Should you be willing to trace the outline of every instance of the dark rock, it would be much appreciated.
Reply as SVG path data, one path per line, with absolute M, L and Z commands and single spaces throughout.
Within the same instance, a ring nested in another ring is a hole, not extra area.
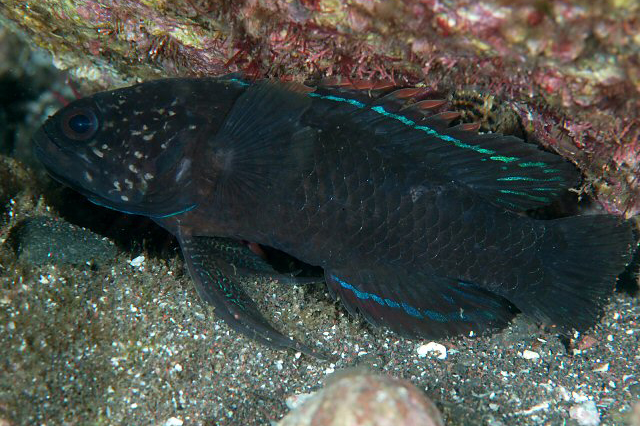
M 40 265 L 48 263 L 65 264 L 99 264 L 114 258 L 116 254 L 116 248 L 112 242 L 92 232 L 68 223 L 60 219 L 54 219 L 46 217 L 34 217 L 21 222 L 12 233 L 15 240 L 14 242 L 20 260 L 36 265 Z

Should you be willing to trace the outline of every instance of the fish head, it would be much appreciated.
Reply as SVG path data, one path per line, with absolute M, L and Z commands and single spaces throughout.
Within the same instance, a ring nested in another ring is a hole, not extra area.
M 116 210 L 158 218 L 175 215 L 193 209 L 197 203 L 195 199 L 198 175 L 195 166 L 197 139 L 202 135 L 207 123 L 206 117 L 184 103 L 195 88 L 188 79 L 180 81 L 159 80 L 97 94 L 71 102 L 48 119 L 34 136 L 35 153 L 52 177 L 86 196 L 94 203 Z

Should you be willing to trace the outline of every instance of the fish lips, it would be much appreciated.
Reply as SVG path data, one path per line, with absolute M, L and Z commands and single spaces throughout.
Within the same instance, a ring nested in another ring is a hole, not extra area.
M 65 185 L 76 187 L 77 185 L 71 182 L 71 180 L 57 173 L 55 169 L 71 170 L 68 168 L 74 166 L 72 157 L 65 153 L 65 149 L 54 143 L 48 136 L 43 126 L 32 136 L 33 146 L 33 150 L 37 159 L 42 163 L 49 174 L 56 180 Z M 82 159 L 77 158 L 77 162 Z

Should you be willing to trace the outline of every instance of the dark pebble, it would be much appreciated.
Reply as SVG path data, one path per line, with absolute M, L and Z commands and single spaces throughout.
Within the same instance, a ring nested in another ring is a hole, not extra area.
M 112 242 L 90 231 L 71 224 L 59 219 L 55 219 L 47 217 L 34 217 L 21 222 L 12 232 L 17 253 L 20 260 L 35 265 L 41 265 L 49 263 L 58 264 L 99 264 L 107 262 L 115 257 L 117 250 Z

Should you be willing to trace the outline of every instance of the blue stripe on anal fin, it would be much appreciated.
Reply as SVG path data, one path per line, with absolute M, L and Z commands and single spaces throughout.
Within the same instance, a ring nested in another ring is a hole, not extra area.
M 513 305 L 505 299 L 469 283 L 417 273 L 413 274 L 394 273 L 377 268 L 369 271 L 363 270 L 356 272 L 335 271 L 326 273 L 326 280 L 331 291 L 338 295 L 350 314 L 360 313 L 369 323 L 378 326 L 384 326 L 401 335 L 413 338 L 438 338 L 466 333 L 470 331 L 480 332 L 501 328 L 507 325 L 517 311 Z

